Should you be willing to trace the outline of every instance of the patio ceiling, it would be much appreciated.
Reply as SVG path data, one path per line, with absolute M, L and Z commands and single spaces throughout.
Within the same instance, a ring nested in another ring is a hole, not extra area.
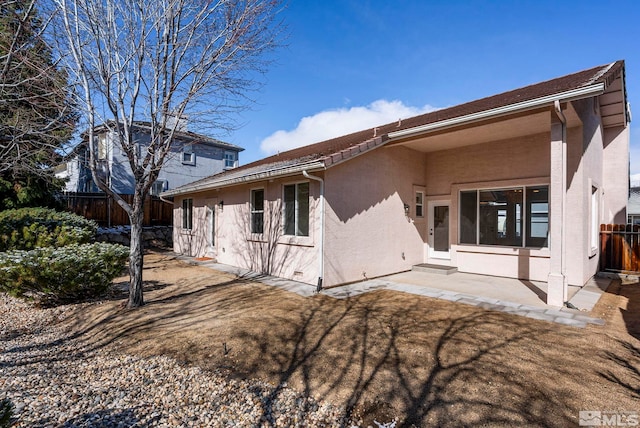
M 386 147 L 404 146 L 420 152 L 432 152 L 495 141 L 499 141 L 543 133 L 549 133 L 551 122 L 551 108 L 542 108 L 524 113 L 501 117 L 456 127 L 395 141 L 388 143 Z M 571 103 L 563 104 L 563 111 L 570 127 L 581 123 Z

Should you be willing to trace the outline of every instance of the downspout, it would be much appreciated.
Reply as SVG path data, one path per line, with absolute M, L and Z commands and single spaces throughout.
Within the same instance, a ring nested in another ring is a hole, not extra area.
M 555 112 L 562 124 L 562 208 L 562 216 L 561 247 L 561 272 L 564 279 L 563 290 L 563 302 L 567 303 L 567 290 L 566 267 L 566 213 L 567 209 L 566 196 L 566 189 L 567 181 L 566 174 L 567 152 L 567 134 L 566 125 L 567 121 L 565 116 L 562 111 L 561 105 L 559 100 L 554 100 L 554 106 Z
M 318 280 L 317 285 L 316 292 L 320 292 L 322 289 L 324 273 L 324 223 L 325 211 L 324 188 L 324 180 L 317 176 L 310 175 L 306 170 L 302 171 L 303 176 L 309 179 L 317 181 L 320 183 L 320 209 L 319 254 L 319 259 Z

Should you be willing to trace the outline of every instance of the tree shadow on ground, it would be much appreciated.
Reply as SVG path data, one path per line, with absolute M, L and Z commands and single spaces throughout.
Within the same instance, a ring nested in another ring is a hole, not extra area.
M 600 344 L 591 343 L 600 333 L 403 293 L 381 290 L 342 300 L 317 295 L 309 299 L 246 280 L 202 271 L 148 293 L 147 306 L 134 310 L 114 310 L 114 304 L 96 305 L 78 312 L 69 326 L 69 341 L 76 340 L 84 345 L 72 348 L 78 353 L 114 346 L 118 350 L 146 355 L 164 354 L 184 363 L 223 372 L 233 377 L 259 377 L 274 385 L 253 391 L 263 408 L 263 422 L 274 427 L 274 404 L 287 385 L 305 394 L 343 406 L 345 419 L 358 421 L 364 426 L 397 419 L 397 426 L 576 426 L 578 411 L 603 402 L 600 394 L 585 395 L 585 385 L 597 385 L 607 380 L 609 403 L 638 391 L 628 376 L 638 380 L 637 347 L 623 341 Z M 312 405 L 302 400 L 294 411 L 298 420 L 304 420 Z M 610 371 L 594 369 L 593 361 L 618 367 Z
M 619 287 L 617 294 L 627 298 L 627 305 L 626 309 L 620 309 L 621 313 L 626 325 L 628 333 L 636 339 L 640 340 L 640 283 L 635 283 L 631 284 L 624 284 Z
M 608 381 L 621 386 L 627 390 L 630 395 L 636 399 L 640 400 L 640 347 L 629 342 L 617 339 L 617 342 L 624 352 L 620 352 L 618 347 L 616 352 L 610 351 L 606 351 L 605 356 L 613 365 L 606 370 L 600 372 L 601 377 Z
M 257 352 L 254 359 L 245 367 L 246 373 L 263 373 L 265 366 L 271 367 L 270 379 L 276 379 L 276 385 L 263 401 L 264 417 L 271 414 L 271 405 L 284 385 L 298 385 L 308 395 L 339 397 L 338 401 L 345 406 L 345 420 L 359 420 L 365 426 L 378 422 L 390 422 L 393 417 L 398 417 L 397 426 L 463 426 L 523 424 L 529 426 L 554 426 L 571 424 L 575 416 L 553 398 L 563 387 L 559 386 L 553 391 L 547 391 L 516 375 L 509 365 L 510 352 L 513 346 L 526 344 L 545 332 L 546 324 L 481 310 L 458 316 L 454 311 L 439 314 L 426 321 L 419 313 L 426 309 L 422 304 L 406 307 L 396 312 L 385 314 L 376 301 L 363 301 L 356 298 L 345 300 L 338 310 L 318 299 L 296 318 L 280 317 L 267 319 L 261 329 L 276 332 L 268 335 L 247 331 L 240 332 L 244 343 L 250 343 Z M 566 375 L 561 365 L 550 371 Z M 502 401 L 495 396 L 509 394 L 510 399 Z M 540 356 L 530 357 L 530 363 Z
M 139 426 L 140 420 L 137 413 L 134 409 L 127 409 L 123 410 L 102 410 L 95 412 L 86 413 L 72 418 L 62 423 L 48 419 L 43 419 L 38 422 L 37 426 L 45 426 L 54 425 L 63 428 L 70 427 L 94 427 L 117 426 Z M 159 420 L 159 416 L 148 421 L 152 425 Z

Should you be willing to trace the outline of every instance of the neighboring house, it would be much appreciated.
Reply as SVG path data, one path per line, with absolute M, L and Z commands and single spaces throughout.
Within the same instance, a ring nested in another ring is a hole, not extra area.
M 627 208 L 628 218 L 627 223 L 629 224 L 640 225 L 640 187 L 632 187 L 629 192 L 628 209 Z
M 188 255 L 214 257 L 220 262 L 327 287 L 412 269 L 413 265 L 425 263 L 457 267 L 458 271 L 548 282 L 548 303 L 560 307 L 567 299 L 567 284 L 584 285 L 598 270 L 599 224 L 625 222 L 628 191 L 629 112 L 626 98 L 624 61 L 619 61 L 519 89 L 284 152 L 164 193 L 174 199 L 174 251 Z
M 176 132 L 172 151 L 161 170 L 157 180 L 151 188 L 151 194 L 157 195 L 162 192 L 220 172 L 238 167 L 239 153 L 243 148 L 183 129 Z M 111 189 L 120 194 L 134 194 L 134 180 L 126 155 L 115 141 L 115 131 L 106 125 L 96 126 L 96 144 L 99 172 L 104 176 Z M 93 180 L 89 166 L 88 145 L 84 142 L 77 146 L 69 157 L 65 165 L 56 169 L 56 177 L 68 179 L 65 192 L 100 192 Z M 137 149 L 143 157 L 149 141 L 149 127 L 143 122 L 135 124 L 134 140 L 138 143 Z

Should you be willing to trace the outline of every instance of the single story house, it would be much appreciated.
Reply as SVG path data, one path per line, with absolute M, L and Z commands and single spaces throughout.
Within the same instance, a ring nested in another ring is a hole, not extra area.
M 599 224 L 626 222 L 629 167 L 629 108 L 626 97 L 624 61 L 618 61 L 540 83 L 284 152 L 165 192 L 162 197 L 174 197 L 174 250 L 178 253 L 216 258 L 219 262 L 326 287 L 409 270 L 415 265 L 425 263 L 457 267 L 458 271 L 548 282 L 548 305 L 561 306 L 567 299 L 567 284 L 584 285 L 598 270 Z

